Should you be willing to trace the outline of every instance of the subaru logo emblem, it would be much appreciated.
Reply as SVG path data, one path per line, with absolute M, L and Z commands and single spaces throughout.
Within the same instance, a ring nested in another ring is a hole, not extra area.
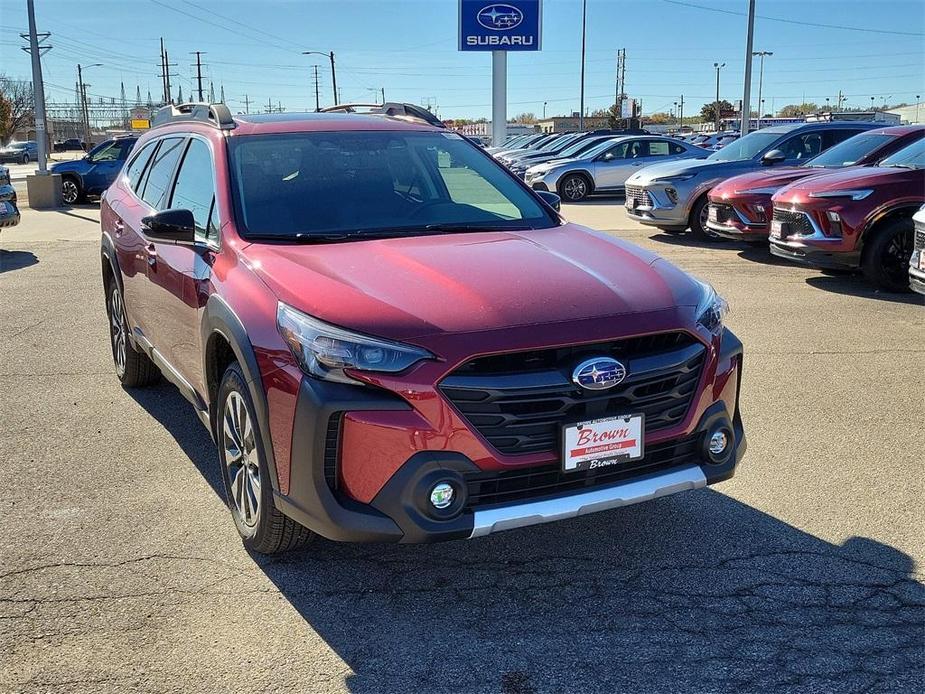
M 580 363 L 574 370 L 572 374 L 572 381 L 582 388 L 588 390 L 604 390 L 617 385 L 623 381 L 627 375 L 626 367 L 621 362 L 608 357 L 596 357 Z
M 478 12 L 477 19 L 480 25 L 488 29 L 498 31 L 503 31 L 513 29 L 522 23 L 524 17 L 522 12 L 515 7 L 505 4 L 493 4 L 483 8 Z

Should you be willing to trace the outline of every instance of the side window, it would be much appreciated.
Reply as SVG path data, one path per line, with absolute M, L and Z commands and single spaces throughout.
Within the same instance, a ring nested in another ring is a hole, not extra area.
M 669 143 L 666 141 L 648 141 L 649 149 L 648 156 L 669 156 Z
M 786 159 L 806 160 L 815 156 L 821 152 L 822 148 L 822 140 L 823 134 L 819 132 L 813 132 L 795 136 L 785 141 L 781 147 L 785 155 Z
M 140 188 L 141 192 L 140 196 L 142 200 L 154 209 L 163 209 L 162 204 L 165 200 L 176 165 L 183 150 L 184 138 L 177 137 L 175 138 L 166 138 L 162 141 L 161 146 L 153 158 L 144 182 Z
M 686 151 L 685 147 L 679 144 L 675 143 L 670 143 L 670 149 L 672 155 L 677 155 L 685 153 Z
M 628 142 L 622 142 L 615 145 L 604 152 L 601 158 L 614 159 L 622 159 L 627 157 L 627 148 L 629 144 Z
M 626 158 L 632 159 L 645 157 L 648 151 L 647 142 L 643 141 L 631 141 L 628 146 Z
M 178 172 L 169 204 L 169 208 L 188 209 L 193 213 L 197 235 L 209 238 L 209 225 L 214 196 L 214 179 L 212 159 L 208 145 L 200 139 L 191 138 Z
M 90 161 L 94 163 L 106 162 L 119 160 L 122 149 L 120 141 L 113 141 L 106 146 L 102 147 L 93 153 L 90 157 Z
M 823 138 L 823 149 L 827 149 L 861 132 L 857 130 L 837 129 L 839 130 L 829 130 L 824 133 Z
M 472 206 L 507 219 L 520 219 L 522 215 L 518 207 L 508 200 L 491 181 L 475 172 L 461 161 L 455 163 L 452 152 L 441 147 L 428 147 L 425 155 L 431 157 L 436 163 L 437 170 L 452 201 L 464 205 Z
M 157 142 L 151 142 L 144 146 L 127 167 L 125 171 L 126 176 L 132 189 L 136 190 L 139 182 L 147 164 L 157 145 Z
M 120 148 L 118 159 L 122 161 L 126 160 L 131 152 L 133 147 L 135 143 L 135 140 L 119 140 Z

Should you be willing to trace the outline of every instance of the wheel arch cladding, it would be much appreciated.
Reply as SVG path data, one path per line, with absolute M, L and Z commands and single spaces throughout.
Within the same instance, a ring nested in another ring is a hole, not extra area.
M 279 481 L 270 428 L 267 400 L 256 355 L 245 328 L 240 319 L 224 300 L 213 293 L 206 303 L 201 324 L 201 344 L 206 346 L 202 354 L 203 370 L 209 390 L 208 397 L 210 420 L 214 433 L 216 418 L 216 403 L 213 395 L 217 390 L 224 368 L 217 374 L 214 387 L 209 383 L 211 370 L 217 371 L 221 362 L 212 360 L 227 359 L 229 355 L 225 350 L 229 348 L 244 374 L 254 406 L 255 416 L 264 445 L 264 452 L 271 475 L 271 483 L 274 490 L 279 490 Z
M 104 232 L 101 241 L 101 268 L 104 290 L 106 289 L 107 280 L 111 278 L 115 280 L 120 291 L 123 292 L 123 282 L 116 252 L 111 238 L 108 233 Z

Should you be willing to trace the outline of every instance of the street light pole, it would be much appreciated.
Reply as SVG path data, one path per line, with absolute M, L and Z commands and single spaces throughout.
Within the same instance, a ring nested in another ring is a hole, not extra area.
M 752 69 L 753 40 L 754 32 L 755 6 L 755 0 L 749 0 L 748 20 L 746 53 L 744 83 L 744 89 L 740 117 L 740 135 L 745 136 L 750 131 L 750 115 L 751 111 L 750 100 Z
M 757 129 L 761 129 L 761 122 L 763 106 L 762 92 L 763 86 L 763 66 L 765 57 L 773 55 L 773 52 L 767 51 L 760 51 L 758 52 L 752 52 L 752 56 L 757 56 L 760 58 L 759 75 L 759 83 L 758 102 L 759 110 L 757 122 Z
M 715 123 L 715 129 L 717 133 L 720 131 L 720 70 L 727 64 L 722 62 L 722 64 L 715 62 L 714 67 L 716 71 L 716 98 L 714 107 Z
M 33 0 L 28 0 L 27 5 L 29 29 L 29 41 L 33 82 L 34 116 L 38 149 L 38 175 L 47 175 L 48 141 L 44 91 L 41 61 L 35 17 Z
M 338 102 L 338 97 L 336 77 L 335 58 L 333 51 L 326 53 L 319 51 L 303 51 L 302 55 L 320 55 L 329 58 L 331 67 L 332 85 L 333 92 L 332 93 L 332 103 L 336 106 Z
M 586 8 L 587 0 L 582 0 L 582 27 L 581 50 L 581 73 L 580 96 L 579 131 L 584 131 L 585 77 L 586 27 Z
M 544 101 L 543 104 L 543 118 L 545 121 L 546 117 L 546 113 L 547 105 L 548 102 Z

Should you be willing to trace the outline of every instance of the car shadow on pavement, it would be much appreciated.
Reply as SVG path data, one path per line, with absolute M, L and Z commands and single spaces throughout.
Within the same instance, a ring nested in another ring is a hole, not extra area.
M 724 239 L 696 240 L 688 230 L 682 233 L 674 234 L 661 232 L 653 234 L 649 238 L 654 241 L 670 245 L 719 250 L 722 251 L 735 251 L 740 250 L 740 246 L 734 242 Z
M 876 541 L 856 536 L 838 544 L 827 542 L 710 488 L 619 510 L 499 534 L 476 540 L 427 545 L 344 545 L 317 538 L 304 550 L 274 557 L 251 557 L 285 598 L 351 670 L 345 684 L 353 692 L 374 694 L 393 691 L 529 693 L 547 691 L 752 691 L 781 690 L 832 691 L 912 691 L 920 685 L 925 669 L 925 588 L 910 556 Z M 126 392 L 167 429 L 219 497 L 224 500 L 214 445 L 190 406 L 172 385 L 166 384 Z M 288 658 L 311 657 L 293 651 Z
M 0 249 L 0 273 L 21 269 L 37 264 L 39 261 L 37 257 L 34 253 L 27 251 L 8 251 Z
M 925 305 L 925 297 L 910 291 L 903 293 L 886 291 L 877 289 L 866 283 L 864 279 L 857 275 L 846 275 L 844 276 L 817 276 L 806 278 L 806 283 L 815 288 L 835 293 L 864 298 L 874 299 L 882 301 L 915 305 Z
M 799 267 L 787 260 L 771 254 L 767 244 L 759 246 L 751 246 L 743 244 L 738 247 L 742 248 L 738 254 L 741 259 L 766 265 L 777 266 Z

